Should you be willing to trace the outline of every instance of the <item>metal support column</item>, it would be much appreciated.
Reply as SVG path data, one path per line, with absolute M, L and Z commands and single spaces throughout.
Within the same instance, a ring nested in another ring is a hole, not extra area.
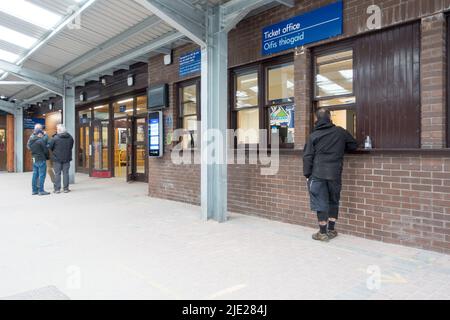
M 228 112 L 228 93 L 227 73 L 228 57 L 228 41 L 227 32 L 223 31 L 222 25 L 223 19 L 221 6 L 208 8 L 206 40 L 206 46 L 202 46 L 202 77 L 201 81 L 202 143 L 201 188 L 202 216 L 206 220 L 210 219 L 220 222 L 227 221 L 227 133 L 226 135 Z
M 75 87 L 67 84 L 64 86 L 63 109 L 63 122 L 67 130 L 67 132 L 71 134 L 75 141 L 76 138 L 75 111 Z M 70 184 L 75 184 L 76 150 L 74 145 L 73 152 L 73 156 L 72 154 L 73 161 L 70 167 L 69 175 L 70 179 Z
M 23 108 L 16 108 L 14 112 L 14 147 L 15 169 L 15 173 L 22 173 L 24 170 L 24 153 L 23 134 L 24 130 L 23 121 Z

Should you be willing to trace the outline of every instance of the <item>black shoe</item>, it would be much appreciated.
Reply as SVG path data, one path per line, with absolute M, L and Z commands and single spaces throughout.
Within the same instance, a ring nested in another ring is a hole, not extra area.
M 55 194 L 59 194 L 62 192 L 59 190 L 55 190 L 54 192 Z
M 328 231 L 328 234 L 327 234 L 330 240 L 331 240 L 337 237 L 338 236 L 338 232 L 334 230 Z
M 40 194 L 37 192 L 33 192 L 32 195 L 35 196 Z
M 313 233 L 312 239 L 313 237 L 313 240 L 324 242 L 329 242 L 330 239 L 329 238 L 327 234 L 323 234 L 319 232 L 314 234 Z
M 72 191 L 68 189 L 67 189 L 63 191 L 65 192 L 63 193 L 70 193 Z
M 50 193 L 45 191 L 44 192 L 40 192 L 39 195 L 42 196 L 46 196 L 50 195 Z

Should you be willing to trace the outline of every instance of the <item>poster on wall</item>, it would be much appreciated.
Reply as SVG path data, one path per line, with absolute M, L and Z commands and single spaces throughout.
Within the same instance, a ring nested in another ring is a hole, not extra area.
M 180 77 L 184 77 L 192 74 L 201 72 L 201 50 L 195 50 L 197 51 L 190 52 L 181 56 L 179 60 L 179 73 Z
M 267 27 L 263 29 L 262 40 L 262 54 L 266 55 L 278 53 L 287 50 L 323 40 L 343 34 L 343 2 L 339 1 L 334 3 L 304 14 Z
M 276 106 L 270 107 L 270 127 L 273 133 L 279 133 L 283 143 L 294 143 L 295 119 L 295 105 L 287 105 L 283 106 Z
M 46 120 L 41 118 L 24 118 L 23 122 L 24 124 L 24 129 L 33 129 L 33 131 L 36 124 L 41 124 L 45 129 L 45 124 Z

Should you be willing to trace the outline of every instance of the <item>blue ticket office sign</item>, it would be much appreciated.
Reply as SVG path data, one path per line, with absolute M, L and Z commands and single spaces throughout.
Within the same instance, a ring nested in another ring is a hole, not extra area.
M 201 70 L 201 50 L 195 50 L 197 51 L 190 52 L 181 56 L 179 60 L 179 73 L 180 77 L 184 77 L 195 73 L 199 73 Z
M 343 34 L 343 4 L 342 0 L 332 4 L 276 24 L 263 29 L 262 42 L 262 51 L 263 55 L 274 54 L 297 47 L 316 42 Z
M 163 115 L 162 111 L 156 111 L 154 112 L 149 112 L 148 123 L 148 130 L 149 152 L 149 157 L 154 158 L 159 158 L 163 156 L 164 149 L 163 128 Z

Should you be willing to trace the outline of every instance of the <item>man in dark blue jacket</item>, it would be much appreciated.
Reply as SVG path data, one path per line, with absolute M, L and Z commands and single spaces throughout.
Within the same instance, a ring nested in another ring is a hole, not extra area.
M 46 142 L 44 138 L 45 134 L 42 130 L 37 130 L 34 134 L 30 139 L 28 143 L 28 148 L 31 150 L 33 162 L 32 192 L 33 195 L 38 195 L 45 196 L 50 194 L 44 190 L 47 167 L 46 161 L 49 159 L 49 153 L 48 148 Z
M 310 194 L 311 210 L 316 211 L 318 216 L 320 231 L 313 235 L 313 239 L 326 242 L 334 238 L 338 235 L 335 226 L 339 213 L 339 206 L 342 183 L 342 176 L 344 155 L 346 151 L 353 151 L 357 149 L 357 142 L 349 132 L 342 128 L 334 125 L 331 120 L 331 112 L 322 108 L 317 111 L 317 122 L 308 142 L 305 147 L 303 160 L 304 170 L 304 175 L 308 180 L 308 187 Z

